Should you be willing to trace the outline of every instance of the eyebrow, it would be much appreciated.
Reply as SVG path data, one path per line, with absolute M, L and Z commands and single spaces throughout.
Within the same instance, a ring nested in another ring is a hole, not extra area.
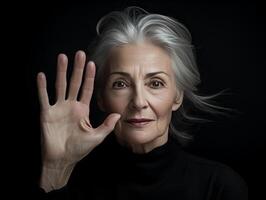
M 145 78 L 149 78 L 158 74 L 164 74 L 168 76 L 169 78 L 170 76 L 170 75 L 163 71 L 157 71 L 159 72 L 154 72 L 146 74 L 145 77 Z M 128 77 L 130 77 L 130 74 L 125 72 L 121 72 L 117 71 L 119 72 L 114 72 L 110 73 L 110 75 L 108 76 L 115 75 L 115 74 L 122 75 Z

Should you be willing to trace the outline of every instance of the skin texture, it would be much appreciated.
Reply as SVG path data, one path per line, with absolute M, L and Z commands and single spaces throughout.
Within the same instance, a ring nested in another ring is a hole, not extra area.
M 120 144 L 127 146 L 135 153 L 146 153 L 157 147 L 162 145 L 167 142 L 168 136 L 168 128 L 171 120 L 172 112 L 178 109 L 182 103 L 183 93 L 176 88 L 174 73 L 171 67 L 171 58 L 163 49 L 148 42 L 143 43 L 129 44 L 113 48 L 108 57 L 105 67 L 105 75 L 106 85 L 102 93 L 102 97 L 98 99 L 98 103 L 101 109 L 108 113 L 117 113 L 121 114 L 121 118 L 116 125 L 114 131 Z M 134 126 L 126 121 L 133 118 L 146 118 L 154 120 L 143 126 Z

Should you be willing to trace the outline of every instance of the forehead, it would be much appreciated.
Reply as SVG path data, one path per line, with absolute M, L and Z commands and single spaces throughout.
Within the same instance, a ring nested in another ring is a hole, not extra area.
M 146 42 L 141 43 L 133 44 L 128 44 L 121 46 L 112 48 L 110 52 L 108 57 L 107 64 L 109 67 L 109 71 L 110 73 L 117 70 L 130 71 L 136 68 L 140 68 L 145 71 L 152 71 L 157 70 L 169 72 L 171 71 L 171 59 L 167 52 L 160 47 L 153 44 Z

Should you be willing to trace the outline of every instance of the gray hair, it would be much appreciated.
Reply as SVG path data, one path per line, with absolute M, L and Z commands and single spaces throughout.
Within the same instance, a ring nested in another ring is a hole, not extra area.
M 139 7 L 129 7 L 122 11 L 114 11 L 106 15 L 100 19 L 96 27 L 97 33 L 97 37 L 90 49 L 90 53 L 91 59 L 97 64 L 96 87 L 100 90 L 104 82 L 102 74 L 108 53 L 113 47 L 147 40 L 164 49 L 170 56 L 172 60 L 172 67 L 175 73 L 176 79 L 176 86 L 184 92 L 184 99 L 181 107 L 173 113 L 169 128 L 169 132 L 175 136 L 181 144 L 184 144 L 193 137 L 187 133 L 187 125 L 192 122 L 198 121 L 196 122 L 204 121 L 204 119 L 198 117 L 194 117 L 189 113 L 189 109 L 194 108 L 210 113 L 214 113 L 221 112 L 222 107 L 215 105 L 210 101 L 221 93 L 207 96 L 199 95 L 197 86 L 200 82 L 200 76 L 196 62 L 192 40 L 190 33 L 185 26 L 173 18 L 158 14 L 152 14 Z

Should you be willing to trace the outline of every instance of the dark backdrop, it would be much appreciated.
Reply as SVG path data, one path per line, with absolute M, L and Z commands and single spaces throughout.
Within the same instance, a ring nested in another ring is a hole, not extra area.
M 100 17 L 113 10 L 119 10 L 130 5 L 138 5 L 151 12 L 159 13 L 174 17 L 184 24 L 190 30 L 196 50 L 197 59 L 202 79 L 200 87 L 205 94 L 211 94 L 229 88 L 231 94 L 218 98 L 221 105 L 236 109 L 240 112 L 230 117 L 216 117 L 215 122 L 204 124 L 198 129 L 194 143 L 187 150 L 204 157 L 222 162 L 229 165 L 241 175 L 249 184 L 260 189 L 264 188 L 260 182 L 265 176 L 264 170 L 265 130 L 265 78 L 265 23 L 261 5 L 254 3 L 219 3 L 193 2 L 183 3 L 175 1 L 126 1 L 122 0 L 108 3 L 98 0 L 98 1 L 67 3 L 60 1 L 49 3 L 45 1 L 37 1 L 30 4 L 18 5 L 17 19 L 15 23 L 18 33 L 19 45 L 15 47 L 18 59 L 23 54 L 20 67 L 24 70 L 21 75 L 27 79 L 23 83 L 24 87 L 19 86 L 18 93 L 22 99 L 26 100 L 25 105 L 20 105 L 26 114 L 20 112 L 20 118 L 23 122 L 25 144 L 22 150 L 26 150 L 23 158 L 17 155 L 17 159 L 22 159 L 26 168 L 27 180 L 34 184 L 39 174 L 40 154 L 38 118 L 38 103 L 35 79 L 37 72 L 42 71 L 48 75 L 48 88 L 53 96 L 57 54 L 62 52 L 68 55 L 72 64 L 74 52 L 80 49 L 85 50 L 95 34 L 95 26 Z

